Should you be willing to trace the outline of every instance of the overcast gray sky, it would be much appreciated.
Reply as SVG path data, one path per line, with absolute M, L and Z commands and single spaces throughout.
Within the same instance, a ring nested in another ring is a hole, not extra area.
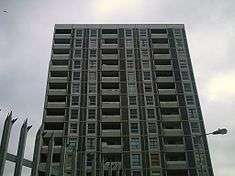
M 31 159 L 33 151 L 35 134 L 41 122 L 46 84 L 48 64 L 50 57 L 50 53 L 53 30 L 54 23 L 181 23 L 185 24 L 188 38 L 189 47 L 191 55 L 206 128 L 208 132 L 221 127 L 225 127 L 229 129 L 229 134 L 225 136 L 208 136 L 211 156 L 215 174 L 219 176 L 235 176 L 235 160 L 233 160 L 235 144 L 234 130 L 235 124 L 235 60 L 234 56 L 235 38 L 235 0 L 229 0 L 125 0 L 71 0 L 67 1 L 61 0 L 19 0 L 0 0 L 0 106 L 2 110 L 0 113 L 0 130 L 3 126 L 3 120 L 8 112 L 12 110 L 15 117 L 19 118 L 13 128 L 9 152 L 16 153 L 16 145 L 20 126 L 26 117 L 33 126 L 28 135 L 26 152 L 25 157 Z M 5 172 L 5 176 L 12 176 L 12 167 L 7 163 L 8 166 Z M 27 169 L 24 169 L 24 176 L 30 175 Z M 3 12 L 6 8 L 8 13 Z

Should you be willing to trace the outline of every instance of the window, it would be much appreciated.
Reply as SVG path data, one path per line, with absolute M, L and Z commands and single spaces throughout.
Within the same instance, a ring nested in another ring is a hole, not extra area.
M 150 65 L 149 60 L 142 60 L 142 65 L 143 69 L 149 69 L 150 67 Z
M 132 30 L 130 29 L 126 29 L 125 31 L 126 37 L 132 37 Z
M 70 133 L 77 133 L 77 124 L 75 123 L 71 123 L 70 126 Z
M 134 82 L 132 83 L 128 83 L 128 88 L 127 86 L 128 90 L 128 93 L 131 94 L 136 94 L 137 90 L 137 88 Z
M 81 58 L 82 54 L 81 55 L 81 50 L 75 50 L 74 55 L 75 58 Z
M 130 113 L 130 117 L 131 119 L 135 119 L 138 118 L 138 113 L 137 109 L 130 109 L 129 112 Z
M 87 144 L 86 147 L 87 145 L 87 149 L 95 149 L 95 138 L 87 138 Z
M 147 32 L 146 29 L 140 29 L 139 34 L 141 37 L 146 37 L 147 36 Z
M 75 42 L 75 47 L 80 47 L 78 48 L 82 47 L 82 39 L 76 39 Z
M 95 29 L 91 29 L 90 32 L 90 37 L 97 37 L 97 30 Z
M 147 117 L 150 119 L 155 118 L 155 113 L 154 109 L 147 109 Z
M 156 133 L 157 131 L 156 124 L 154 123 L 148 123 L 148 127 L 149 133 Z
M 96 110 L 94 109 L 88 109 L 88 119 L 95 119 L 96 117 Z
M 96 81 L 96 72 L 89 72 L 89 80 L 92 81 Z
M 79 93 L 79 83 L 73 83 L 72 86 L 72 93 Z
M 156 137 L 151 137 L 153 138 L 149 138 L 149 145 L 150 149 L 154 149 L 158 148 L 158 141 Z
M 127 60 L 127 69 L 135 69 L 135 64 L 134 60 Z
M 71 119 L 78 119 L 78 110 L 76 109 L 71 109 L 70 114 L 71 112 L 71 117 L 70 115 Z
M 140 149 L 140 142 L 139 138 L 131 138 L 130 144 L 131 142 L 131 148 L 132 150 L 139 149 Z
M 180 68 L 184 69 L 187 68 L 187 63 L 186 59 L 179 59 L 179 62 Z
M 200 129 L 199 124 L 198 122 L 193 122 L 189 123 L 191 124 L 191 129 L 192 133 L 200 133 Z
M 76 60 L 72 63 L 74 63 L 74 69 L 80 69 L 81 67 L 81 61 L 80 60 Z
M 96 60 L 89 60 L 89 68 L 92 69 L 96 69 Z
M 87 154 L 87 159 L 86 166 L 92 166 L 92 165 L 94 158 L 94 154 L 89 154 L 91 153 Z
M 141 171 L 133 171 L 132 174 L 132 176 L 141 176 Z
M 93 123 L 89 123 L 88 126 L 88 131 L 87 129 L 88 134 L 92 134 L 95 133 L 95 124 Z
M 72 96 L 72 99 L 71 104 L 74 105 L 79 105 L 79 96 Z
M 149 53 L 147 49 L 142 49 L 141 52 L 141 57 L 144 58 L 149 58 Z
M 189 95 L 186 96 L 186 101 L 187 105 L 194 105 L 194 100 L 193 96 Z
M 90 50 L 90 58 L 95 57 L 97 57 L 97 53 L 96 50 Z
M 138 123 L 131 123 L 131 133 L 139 133 Z
M 96 93 L 97 92 L 96 87 L 96 83 L 89 83 L 89 93 Z
M 147 39 L 140 39 L 140 47 L 144 48 L 148 47 L 148 43 Z
M 185 80 L 189 80 L 189 75 L 187 71 L 182 71 L 181 73 L 182 75 L 182 79 Z
M 160 163 L 159 158 L 159 154 L 152 154 L 150 155 L 151 161 L 151 165 L 154 166 L 159 166 Z
M 80 72 L 73 72 L 73 80 L 80 80 Z
M 129 96 L 129 105 L 136 105 L 137 103 L 136 96 Z
M 97 46 L 97 39 L 95 38 L 90 38 L 90 40 L 89 47 L 92 48 L 96 48 Z
M 126 50 L 126 54 L 127 58 L 133 57 L 133 50 Z
M 154 104 L 153 99 L 153 97 L 151 96 L 146 96 L 146 104 L 149 105 L 153 105 Z
M 147 93 L 152 92 L 152 87 L 151 83 L 144 83 L 144 89 L 146 93 L 149 92 Z
M 76 37 L 82 37 L 83 35 L 83 30 L 79 29 L 77 29 L 76 32 Z
M 133 45 L 132 46 L 133 42 L 131 38 L 127 38 L 125 41 L 126 45 L 127 48 L 131 48 Z
M 89 96 L 89 105 L 92 105 L 90 106 L 95 105 L 96 105 L 96 96 Z
M 192 91 L 191 86 L 191 84 L 189 83 L 185 83 L 183 84 L 184 86 L 184 91 L 187 92 L 191 92 Z
M 143 75 L 144 80 L 151 80 L 151 76 L 150 71 L 145 71 L 144 70 Z
M 132 166 L 140 166 L 140 154 L 132 154 L 131 157 L 132 162 Z
M 135 75 L 136 77 L 135 72 L 128 72 L 127 75 L 128 73 L 127 78 L 129 82 L 135 82 L 136 80 L 136 79 Z
M 197 116 L 197 114 L 196 109 L 192 108 L 189 108 L 188 111 L 188 116 L 191 118 L 196 118 Z

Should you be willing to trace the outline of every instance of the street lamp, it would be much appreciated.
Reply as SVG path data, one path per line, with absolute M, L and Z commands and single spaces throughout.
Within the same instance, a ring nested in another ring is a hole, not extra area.
M 197 140 L 198 145 L 197 146 L 197 150 L 200 164 L 200 168 L 202 176 L 204 175 L 203 170 L 202 161 L 200 149 L 199 145 L 203 144 L 201 143 L 201 139 L 204 135 L 204 137 L 208 135 L 223 135 L 227 134 L 228 130 L 225 128 L 221 128 L 223 129 L 218 128 L 218 129 L 212 132 L 199 135 L 195 136 Z M 203 149 L 202 154 L 204 154 L 204 150 Z

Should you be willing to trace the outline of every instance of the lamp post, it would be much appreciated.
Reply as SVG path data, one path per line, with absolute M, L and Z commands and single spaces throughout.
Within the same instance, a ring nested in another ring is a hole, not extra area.
M 227 134 L 228 130 L 225 128 L 221 128 L 223 129 L 218 128 L 218 129 L 212 132 L 199 135 L 195 136 L 197 140 L 198 145 L 197 148 L 198 155 L 200 164 L 200 168 L 202 176 L 204 175 L 203 170 L 202 158 L 201 157 L 200 146 L 202 146 L 201 139 L 203 137 L 210 135 L 223 135 Z M 204 150 L 203 149 L 202 154 L 204 154 Z

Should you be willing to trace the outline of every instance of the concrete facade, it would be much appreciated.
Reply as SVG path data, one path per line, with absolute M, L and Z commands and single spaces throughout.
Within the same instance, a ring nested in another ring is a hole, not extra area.
M 55 25 L 50 64 L 48 74 L 48 79 L 43 119 L 41 131 L 38 135 L 35 150 L 33 174 L 37 176 L 52 175 L 77 176 L 106 175 L 149 176 L 213 176 L 213 173 L 206 138 L 198 141 L 196 136 L 204 134 L 205 130 L 196 88 L 185 32 L 184 25 L 180 24 L 58 24 Z

